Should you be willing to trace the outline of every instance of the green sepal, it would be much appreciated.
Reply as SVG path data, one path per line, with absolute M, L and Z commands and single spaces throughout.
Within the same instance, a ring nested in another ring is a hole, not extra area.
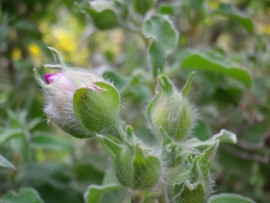
M 122 148 L 122 147 L 120 143 L 116 143 L 118 142 L 111 136 L 102 137 L 104 136 L 101 137 L 102 141 L 102 142 L 108 152 L 114 157 L 116 157 L 120 152 L 121 154 Z
M 152 155 L 145 155 L 145 151 L 140 148 L 139 145 L 133 146 L 129 146 L 122 144 L 118 143 L 109 137 L 102 137 L 102 141 L 107 151 L 111 154 L 113 158 L 116 176 L 118 180 L 121 185 L 134 189 L 144 189 L 153 187 L 158 181 L 160 176 L 160 162 L 158 158 Z
M 124 186 L 132 188 L 133 186 L 132 179 L 133 181 L 133 164 L 132 162 L 134 157 L 134 153 L 132 149 L 131 149 L 127 146 L 120 144 L 114 141 L 109 137 L 104 137 L 102 140 L 104 145 L 106 149 L 113 157 L 115 168 L 116 176 L 119 182 Z
M 198 182 L 203 185 L 204 191 L 205 189 L 206 194 L 208 194 L 211 192 L 211 188 L 212 180 L 210 174 L 211 165 L 217 150 L 219 143 L 218 141 L 212 145 L 205 149 L 200 156 L 196 156 L 193 160 L 193 164 L 191 170 L 192 177 L 191 178 L 191 182 L 194 183 Z
M 163 129 L 161 126 L 160 131 L 162 135 L 162 158 L 167 167 L 173 167 L 181 163 L 182 158 L 181 153 L 181 148 L 177 143 L 173 141 Z
M 159 159 L 155 156 L 151 155 L 145 155 L 141 148 L 137 145 L 136 144 L 135 151 L 135 156 L 133 162 L 133 168 L 134 172 L 133 179 L 133 188 L 138 189 L 146 188 L 150 188 L 154 186 L 158 181 L 160 176 L 160 163 Z
M 55 63 L 63 66 L 65 65 L 60 53 L 54 48 L 49 46 L 46 47 L 51 51 L 52 55 L 53 53 Z
M 169 144 L 168 144 L 164 147 L 163 148 L 163 159 L 167 167 L 172 167 L 176 166 L 180 164 L 182 160 L 181 152 L 182 152 L 181 148 L 179 147 L 177 143 L 173 142 Z
M 37 81 L 41 87 L 44 87 L 45 85 L 45 83 L 43 79 L 41 78 L 39 73 L 37 69 L 34 67 L 33 70 L 34 76 Z
M 78 89 L 75 93 L 73 98 L 73 102 L 74 112 L 77 119 L 86 131 L 96 133 L 100 133 L 105 130 L 116 129 L 119 121 L 118 114 L 120 102 L 120 97 L 118 91 L 111 85 L 105 82 L 97 82 L 92 84 L 87 87 Z
M 196 183 L 193 184 L 188 181 L 186 181 L 183 185 L 179 194 L 178 193 L 178 197 L 175 202 L 176 203 L 204 203 L 206 198 L 206 194 L 204 190 L 204 188 L 202 184 Z
M 190 75 L 187 81 L 182 90 L 182 95 L 188 99 L 188 96 L 189 92 L 193 77 L 194 77 L 195 73 L 195 71 L 193 71 Z
M 163 76 L 160 76 L 159 80 L 159 84 L 163 91 L 166 92 L 172 92 L 174 89 L 173 85 L 169 79 L 165 75 L 161 75 Z
M 79 131 L 70 126 L 62 126 L 61 129 L 65 132 L 77 138 L 87 138 L 95 136 L 94 132 Z

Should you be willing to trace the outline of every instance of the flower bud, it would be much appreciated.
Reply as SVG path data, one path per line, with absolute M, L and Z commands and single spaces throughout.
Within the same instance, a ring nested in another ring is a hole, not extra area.
M 73 136 L 81 138 L 91 136 L 97 133 L 102 133 L 106 127 L 112 126 L 118 118 L 118 111 L 120 100 L 119 94 L 112 84 L 97 76 L 88 71 L 81 69 L 75 69 L 61 68 L 55 73 L 46 73 L 44 76 L 46 82 L 40 82 L 45 91 L 46 105 L 44 110 L 50 122 L 51 120 L 62 129 Z M 112 104 L 112 110 L 107 107 Z
M 123 186 L 128 187 L 134 189 L 149 189 L 155 186 L 158 182 L 160 178 L 161 166 L 159 158 L 152 154 L 150 152 L 148 149 L 143 149 L 138 145 L 132 147 L 117 143 L 108 138 L 104 138 L 103 143 L 108 151 L 112 154 L 115 166 L 115 170 L 117 179 Z
M 181 140 L 187 136 L 190 132 L 193 126 L 194 120 L 194 109 L 192 105 L 191 106 L 187 99 L 183 94 L 184 93 L 184 89 L 182 93 L 177 90 L 172 84 L 167 77 L 162 76 L 159 81 L 160 85 L 162 89 L 156 96 L 153 100 L 148 107 L 147 112 L 147 117 L 150 123 L 152 128 L 156 131 L 160 132 L 162 130 L 167 133 L 170 138 L 177 141 Z M 190 85 L 189 81 L 187 84 Z

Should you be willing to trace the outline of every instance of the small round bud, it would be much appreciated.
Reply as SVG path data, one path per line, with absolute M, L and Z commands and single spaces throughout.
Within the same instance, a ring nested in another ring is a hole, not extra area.
M 161 128 L 167 133 L 170 138 L 177 141 L 181 140 L 187 136 L 190 132 L 193 126 L 194 120 L 194 110 L 192 104 L 191 106 L 186 97 L 174 87 L 167 77 L 163 76 L 160 79 L 159 83 L 162 89 L 156 96 L 150 104 L 147 110 L 147 117 L 152 127 L 156 131 L 160 131 Z

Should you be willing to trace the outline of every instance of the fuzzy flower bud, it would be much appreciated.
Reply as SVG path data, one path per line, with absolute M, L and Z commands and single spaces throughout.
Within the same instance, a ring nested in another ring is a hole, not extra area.
M 103 79 L 95 75 L 88 71 L 81 69 L 62 68 L 55 73 L 45 73 L 44 78 L 45 82 L 41 82 L 45 95 L 46 105 L 44 110 L 49 120 L 53 122 L 66 132 L 76 137 L 82 138 L 91 136 L 97 133 L 102 133 L 107 128 L 109 128 L 118 122 L 118 112 L 120 99 L 118 91 L 114 87 L 114 86 Z M 112 111 L 107 107 L 112 104 Z
M 148 107 L 147 112 L 147 117 L 150 123 L 152 128 L 156 131 L 160 132 L 161 128 L 165 133 L 167 133 L 170 138 L 177 141 L 181 140 L 186 137 L 189 133 L 193 126 L 194 120 L 194 109 L 192 105 L 191 106 L 186 97 L 174 87 L 167 77 L 162 76 L 159 82 L 162 89 L 160 93 L 158 93 Z
M 113 157 L 115 168 L 116 176 L 118 180 L 123 186 L 128 187 L 134 189 L 149 189 L 153 187 L 157 184 L 160 179 L 161 171 L 161 164 L 159 158 L 152 153 L 150 153 L 149 149 L 142 149 L 138 144 L 132 147 L 117 143 L 110 139 L 104 137 L 103 143 L 107 151 L 110 152 Z

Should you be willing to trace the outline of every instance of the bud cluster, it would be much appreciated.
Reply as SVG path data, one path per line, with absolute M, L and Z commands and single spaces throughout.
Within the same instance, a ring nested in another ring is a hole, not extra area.
M 197 203 L 204 201 L 211 191 L 212 180 L 209 171 L 214 156 L 220 141 L 235 142 L 235 136 L 224 130 L 209 140 L 202 142 L 195 138 L 189 139 L 193 127 L 196 120 L 196 110 L 189 101 L 188 95 L 194 72 L 190 76 L 183 89 L 179 91 L 165 75 L 159 76 L 159 90 L 148 106 L 146 116 L 150 126 L 157 140 L 156 145 L 149 145 L 141 140 L 125 123 L 119 116 L 120 102 L 120 94 L 113 84 L 87 70 L 68 68 L 62 64 L 58 65 L 49 65 L 45 67 L 56 68 L 53 73 L 49 71 L 42 80 L 35 69 L 37 79 L 43 88 L 46 101 L 45 112 L 49 120 L 53 122 L 66 132 L 78 138 L 93 137 L 100 140 L 113 159 L 115 176 L 120 184 L 136 194 L 152 199 L 159 199 L 161 195 L 164 201 L 172 198 L 174 202 L 186 203 L 190 202 Z M 61 62 L 58 52 L 53 50 L 57 60 Z

